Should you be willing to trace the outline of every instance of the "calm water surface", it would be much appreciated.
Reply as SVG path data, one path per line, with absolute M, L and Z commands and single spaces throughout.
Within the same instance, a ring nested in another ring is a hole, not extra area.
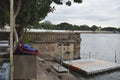
M 120 34 L 81 34 L 82 41 L 81 44 L 81 58 L 93 58 L 107 61 L 114 62 L 115 62 L 115 54 L 116 52 L 117 59 L 117 63 L 119 63 L 120 65 Z M 80 75 L 78 80 L 120 80 L 120 70 L 118 70 L 116 71 L 108 72 L 97 75 L 86 77 L 84 77 Z

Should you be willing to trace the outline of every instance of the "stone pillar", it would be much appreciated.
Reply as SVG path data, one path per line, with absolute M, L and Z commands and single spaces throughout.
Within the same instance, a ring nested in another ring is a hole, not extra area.
M 20 80 L 24 79 L 28 80 L 26 79 L 36 79 L 37 73 L 37 69 L 36 71 L 37 66 L 36 68 L 36 63 L 37 59 L 36 61 L 36 56 L 32 55 L 14 55 L 14 79 L 22 79 Z

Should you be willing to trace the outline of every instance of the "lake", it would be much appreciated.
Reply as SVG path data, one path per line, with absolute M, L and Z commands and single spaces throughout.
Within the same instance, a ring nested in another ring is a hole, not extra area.
M 87 58 L 92 58 L 96 59 L 103 60 L 111 62 L 115 62 L 115 53 L 116 55 L 116 59 L 117 63 L 119 63 L 120 65 L 120 34 L 81 34 L 81 40 L 82 38 L 80 53 L 81 51 L 81 57 L 82 59 Z M 86 77 L 79 75 L 79 79 L 77 80 L 120 80 L 120 70 L 116 70 L 118 71 L 113 71 L 100 74 L 92 76 Z

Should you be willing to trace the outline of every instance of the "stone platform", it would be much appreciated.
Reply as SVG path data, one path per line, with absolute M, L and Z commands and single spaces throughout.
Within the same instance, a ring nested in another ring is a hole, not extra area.
M 64 61 L 64 64 L 71 66 L 69 67 L 75 70 L 79 70 L 83 72 L 88 75 L 98 73 L 107 71 L 116 69 L 120 68 L 120 64 L 108 62 L 109 61 L 105 61 L 93 59 L 79 59 L 81 60 L 76 60 Z

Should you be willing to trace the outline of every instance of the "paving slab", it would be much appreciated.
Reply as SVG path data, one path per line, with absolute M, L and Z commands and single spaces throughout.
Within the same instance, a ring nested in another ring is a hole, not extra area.
M 68 69 L 67 69 L 61 65 L 57 63 L 54 63 L 52 67 L 56 70 L 56 71 L 61 73 L 62 72 L 68 72 Z
M 70 73 L 60 73 L 58 72 L 54 69 L 53 69 L 52 65 L 56 63 L 57 62 L 49 61 L 44 60 L 46 61 L 42 61 L 38 59 L 37 66 L 37 80 L 77 80 L 77 78 L 73 75 Z

